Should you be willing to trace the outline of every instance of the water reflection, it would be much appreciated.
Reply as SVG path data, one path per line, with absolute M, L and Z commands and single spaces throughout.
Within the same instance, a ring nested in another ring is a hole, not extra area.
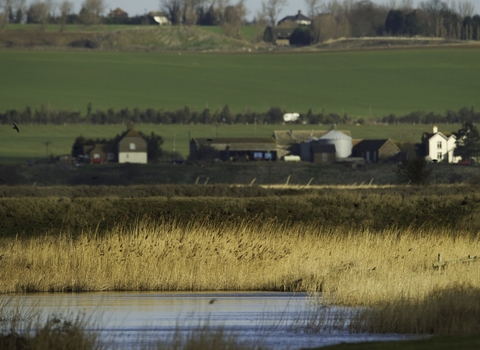
M 208 322 L 211 327 L 222 326 L 226 332 L 232 332 L 237 336 L 239 341 L 252 345 L 262 345 L 268 348 L 281 349 L 296 349 L 308 347 L 322 346 L 344 342 L 352 342 L 378 340 L 403 339 L 402 335 L 349 334 L 348 332 L 328 329 L 312 334 L 295 321 L 306 315 L 311 305 L 305 293 L 225 293 L 93 293 L 71 294 L 36 294 L 15 297 L 17 304 L 23 307 L 39 308 L 43 318 L 53 315 L 67 315 L 74 317 L 79 314 L 84 315 L 95 323 L 94 330 L 100 330 L 102 342 L 110 348 L 125 349 L 139 347 L 140 343 L 153 345 L 157 340 L 170 340 L 176 329 L 189 332 Z M 335 317 L 335 310 L 327 317 Z

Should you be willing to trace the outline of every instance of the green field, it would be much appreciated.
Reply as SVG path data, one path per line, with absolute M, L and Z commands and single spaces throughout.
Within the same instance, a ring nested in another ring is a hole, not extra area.
M 82 135 L 87 138 L 103 138 L 110 139 L 124 131 L 125 127 L 121 125 L 106 126 L 102 125 L 20 125 L 20 133 L 15 132 L 10 125 L 1 125 L 0 130 L 0 163 L 12 163 L 21 161 L 46 158 L 47 153 L 46 142 L 51 142 L 48 146 L 48 154 L 58 155 L 69 153 L 76 137 Z M 286 129 L 301 130 L 309 129 L 322 130 L 327 130 L 332 126 L 302 125 L 244 125 L 221 125 L 217 127 L 213 125 L 156 125 L 146 124 L 136 126 L 135 129 L 146 133 L 154 132 L 164 138 L 163 150 L 179 152 L 182 156 L 187 157 L 189 150 L 189 138 L 196 137 L 249 137 L 255 136 L 264 137 L 272 136 L 274 130 Z M 399 142 L 420 142 L 422 132 L 431 131 L 431 127 L 427 125 L 412 125 L 366 126 L 342 125 L 338 129 L 351 131 L 353 139 L 362 139 L 366 138 L 375 139 L 390 138 Z M 439 131 L 457 131 L 461 125 L 439 125 Z
M 71 51 L 0 51 L 0 111 L 13 108 L 23 109 L 27 105 L 38 107 L 45 104 L 48 108 L 86 111 L 87 103 L 92 103 L 94 109 L 149 107 L 173 110 L 189 106 L 192 110 L 221 109 L 226 103 L 234 113 L 250 110 L 263 112 L 276 105 L 286 110 L 306 113 L 309 109 L 348 115 L 352 117 L 380 117 L 392 113 L 399 115 L 418 110 L 444 112 L 448 109 L 457 110 L 463 106 L 479 105 L 478 84 L 480 80 L 479 49 L 450 47 L 441 49 L 375 50 L 348 52 L 236 54 L 228 53 L 138 53 Z

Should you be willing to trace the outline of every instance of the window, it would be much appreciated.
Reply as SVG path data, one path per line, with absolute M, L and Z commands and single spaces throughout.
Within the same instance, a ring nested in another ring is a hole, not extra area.
M 264 155 L 265 160 L 272 160 L 273 158 L 273 157 L 272 153 L 268 152 Z
M 136 147 L 135 143 L 130 143 L 129 146 L 130 151 L 131 150 L 135 150 L 136 148 Z
M 96 159 L 100 159 L 100 154 L 98 153 L 94 153 L 94 157 L 92 158 Z
M 443 159 L 443 156 L 442 152 L 438 152 L 437 155 L 437 160 L 439 160 L 439 161 Z
M 437 143 L 437 149 L 442 149 L 442 143 L 443 142 L 439 141 Z
M 262 159 L 263 157 L 263 153 L 261 152 L 254 152 L 254 159 Z

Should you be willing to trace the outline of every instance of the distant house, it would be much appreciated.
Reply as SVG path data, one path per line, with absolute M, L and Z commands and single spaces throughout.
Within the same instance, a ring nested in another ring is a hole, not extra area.
M 311 23 L 311 19 L 302 14 L 300 10 L 299 10 L 297 14 L 292 16 L 287 16 L 282 19 L 278 22 L 278 26 L 296 26 L 300 25 L 305 26 L 309 26 Z
M 367 163 L 376 163 L 385 161 L 395 156 L 400 153 L 400 149 L 392 140 L 388 139 L 379 139 L 377 140 L 362 140 L 358 142 L 353 146 L 352 151 L 352 156 L 364 158 Z
M 151 18 L 157 23 L 160 25 L 170 25 L 171 23 L 170 19 L 168 18 L 168 14 L 164 12 L 160 12 L 152 11 L 147 15 Z
M 451 132 L 442 132 L 438 131 L 438 128 L 435 124 L 433 127 L 433 132 L 431 133 L 426 132 L 422 134 L 422 144 L 424 152 L 424 155 L 427 159 L 438 162 L 444 161 L 450 163 L 458 163 L 462 158 L 454 155 L 454 151 L 456 147 L 456 135 Z
M 124 11 L 120 8 L 116 8 L 116 9 L 110 11 L 110 12 L 108 15 L 108 17 L 118 19 L 123 19 L 128 18 L 128 13 Z
M 265 138 L 256 137 L 246 138 L 234 138 L 193 138 L 190 142 L 190 154 L 192 158 L 196 158 L 196 155 L 204 149 L 208 148 L 216 152 L 215 158 L 226 161 L 273 161 L 277 160 L 277 148 L 275 140 L 269 137 Z
M 145 139 L 137 132 L 131 127 L 118 143 L 118 159 L 119 163 L 134 163 L 147 164 L 147 143 Z

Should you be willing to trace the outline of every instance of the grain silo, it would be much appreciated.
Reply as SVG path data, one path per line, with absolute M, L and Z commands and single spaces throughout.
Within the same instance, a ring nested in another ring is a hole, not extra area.
M 323 145 L 330 144 L 335 146 L 336 154 L 336 159 L 342 158 L 346 158 L 350 156 L 352 152 L 352 138 L 344 133 L 340 131 L 334 129 L 331 130 L 323 136 L 319 138 L 318 143 Z

